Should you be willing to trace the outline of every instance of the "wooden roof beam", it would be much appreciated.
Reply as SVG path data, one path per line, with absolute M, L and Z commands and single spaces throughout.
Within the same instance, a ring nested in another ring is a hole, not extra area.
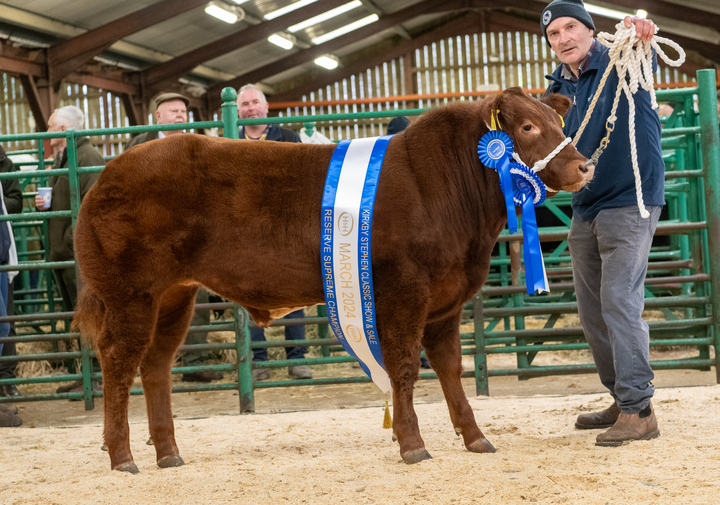
M 440 11 L 453 10 L 457 7 L 455 2 L 444 0 L 425 0 L 421 2 L 387 15 L 376 22 L 332 40 L 292 54 L 286 57 L 237 77 L 233 79 L 217 84 L 208 89 L 207 93 L 209 110 L 213 110 L 221 105 L 220 93 L 223 88 L 228 87 L 237 88 L 247 83 L 255 83 L 272 76 L 311 61 L 324 54 L 331 53 L 346 46 L 360 41 L 387 29 L 391 29 L 396 25 L 423 14 Z
M 269 97 L 274 102 L 297 100 L 302 96 L 348 77 L 359 74 L 367 69 L 407 54 L 417 49 L 436 41 L 453 36 L 477 32 L 481 23 L 481 16 L 477 13 L 470 13 L 470 15 L 464 15 L 448 22 L 408 41 L 403 41 L 389 50 L 385 50 L 374 57 L 368 58 L 348 66 L 338 68 L 325 74 L 320 77 L 283 93 Z
M 205 4 L 208 0 L 163 0 L 82 34 L 66 40 L 59 44 L 48 49 L 48 64 L 53 67 L 52 76 L 53 81 L 57 83 L 91 59 L 104 51 L 117 41 L 125 37 Z
M 169 61 L 155 65 L 141 73 L 144 86 L 156 91 L 168 83 L 175 81 L 199 65 L 227 53 L 265 38 L 274 33 L 284 30 L 293 25 L 347 3 L 348 0 L 323 0 L 280 16 L 272 20 L 255 25 L 193 50 Z
M 696 9 L 691 7 L 668 2 L 661 0 L 602 0 L 606 3 L 629 9 L 634 12 L 638 9 L 643 9 L 649 13 L 648 17 L 651 19 L 655 15 L 688 23 L 712 28 L 717 30 L 720 25 L 720 15 L 712 12 Z

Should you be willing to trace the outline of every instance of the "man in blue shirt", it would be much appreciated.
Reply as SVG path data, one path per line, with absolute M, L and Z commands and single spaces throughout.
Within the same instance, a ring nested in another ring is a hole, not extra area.
M 628 130 L 629 107 L 627 99 L 622 95 L 616 114 L 617 119 L 608 147 L 599 158 L 593 180 L 573 195 L 573 216 L 568 241 L 572 262 L 579 317 L 601 380 L 614 398 L 613 404 L 604 411 L 580 415 L 575 423 L 578 429 L 611 428 L 597 436 L 596 445 L 619 446 L 629 440 L 647 440 L 660 436 L 651 400 L 654 390 L 651 381 L 654 377 L 649 361 L 649 327 L 642 318 L 644 303 L 644 283 L 652 240 L 664 200 L 664 167 L 660 145 L 661 127 L 658 115 L 652 108 L 650 93 L 641 89 L 634 97 L 636 111 L 634 132 Z M 571 98 L 574 104 L 565 117 L 565 134 L 572 137 L 576 135 L 610 60 L 607 48 L 594 39 L 594 23 L 581 0 L 555 0 L 546 6 L 541 19 L 541 28 L 547 42 L 562 63 L 548 78 L 551 82 L 546 93 L 559 93 Z M 589 159 L 606 133 L 605 123 L 610 114 L 618 84 L 618 73 L 613 71 L 607 79 L 591 118 L 576 148 Z M 637 201 L 629 137 L 631 132 L 636 138 L 643 199 L 650 217 L 641 217 Z M 625 17 L 625 27 L 635 26 L 638 37 L 643 40 L 651 40 L 656 26 L 649 20 Z
M 238 90 L 237 101 L 239 119 L 248 119 L 266 118 L 270 107 L 262 90 L 253 84 L 246 84 Z M 254 141 L 300 142 L 299 135 L 294 131 L 283 128 L 276 124 L 262 125 L 247 125 L 239 128 L 239 138 Z M 293 379 L 312 379 L 312 371 L 309 366 L 303 365 L 288 366 L 288 376 Z M 286 325 L 285 330 L 286 340 L 305 340 L 305 325 Z M 306 346 L 285 347 L 286 359 L 304 359 L 307 350 Z M 253 372 L 253 381 L 269 380 L 270 376 L 270 370 L 266 368 L 255 368 Z M 252 342 L 262 342 L 266 341 L 263 328 L 251 327 L 250 332 Z M 253 361 L 268 361 L 268 355 L 267 348 L 255 348 L 253 352 Z M 304 312 L 302 308 L 286 315 L 284 319 L 304 319 Z

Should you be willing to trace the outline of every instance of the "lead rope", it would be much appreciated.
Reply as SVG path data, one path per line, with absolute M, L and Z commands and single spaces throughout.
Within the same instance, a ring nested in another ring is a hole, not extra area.
M 596 92 L 573 142 L 573 146 L 576 146 L 590 118 L 611 70 L 616 67 L 619 81 L 610 115 L 606 121 L 606 134 L 598 147 L 586 164 L 597 164 L 600 156 L 609 143 L 609 138 L 617 119 L 615 115 L 621 92 L 624 92 L 629 104 L 629 136 L 631 147 L 631 155 L 638 206 L 642 217 L 646 218 L 650 216 L 643 203 L 642 186 L 637 159 L 637 151 L 635 137 L 635 106 L 631 95 L 637 93 L 639 86 L 649 92 L 653 109 L 657 109 L 652 68 L 652 49 L 654 48 L 660 58 L 670 66 L 680 66 L 685 60 L 685 54 L 682 48 L 670 39 L 655 36 L 649 41 L 642 41 L 637 38 L 634 24 L 628 29 L 622 21 L 616 25 L 616 33 L 613 35 L 603 32 L 598 33 L 597 40 L 609 48 L 610 62 L 605 71 Z M 659 48 L 659 43 L 664 43 L 674 48 L 679 54 L 678 60 L 672 60 Z M 626 81 L 629 74 L 629 82 Z

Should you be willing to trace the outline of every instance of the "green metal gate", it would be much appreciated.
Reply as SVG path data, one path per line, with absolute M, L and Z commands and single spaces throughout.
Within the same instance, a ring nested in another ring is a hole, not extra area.
M 654 369 L 719 369 L 718 348 L 720 344 L 720 293 L 710 286 L 720 286 L 720 143 L 716 105 L 715 71 L 698 71 L 698 87 L 658 92 L 658 100 L 675 103 L 675 111 L 665 122 L 662 149 L 666 150 L 668 215 L 660 224 L 656 235 L 670 235 L 668 241 L 653 247 L 646 287 L 646 308 L 660 310 L 665 319 L 650 322 L 651 346 L 686 346 L 697 350 L 696 357 L 652 362 Z M 552 292 L 541 296 L 525 296 L 520 242 L 521 236 L 501 235 L 491 265 L 491 274 L 485 286 L 467 305 L 463 314 L 462 353 L 473 357 L 475 366 L 462 374 L 475 379 L 477 394 L 489 394 L 489 377 L 515 375 L 522 379 L 546 375 L 593 373 L 594 364 L 543 366 L 532 364 L 539 353 L 588 348 L 580 327 L 557 325 L 563 315 L 577 313 L 566 243 L 570 194 L 559 194 L 544 205 L 559 218 L 561 225 L 540 229 L 541 241 L 554 243 L 544 254 Z M 76 168 L 75 137 L 107 135 L 174 129 L 223 128 L 226 137 L 237 138 L 238 125 L 251 124 L 353 121 L 420 114 L 424 109 L 244 120 L 237 120 L 234 89 L 223 90 L 222 120 L 179 125 L 163 125 L 19 135 L 0 137 L 0 141 L 67 137 L 70 169 L 0 174 L 0 179 L 17 177 L 24 183 L 42 183 L 49 176 L 68 173 L 71 181 L 72 211 L 50 213 L 29 211 L 0 218 L 13 222 L 21 253 L 21 264 L 17 267 L 2 266 L 0 270 L 21 270 L 23 289 L 16 291 L 16 315 L 3 319 L 16 321 L 19 335 L 4 342 L 54 342 L 53 353 L 26 354 L 0 361 L 81 361 L 81 372 L 1 380 L 2 384 L 29 385 L 83 380 L 83 393 L 37 393 L 14 398 L 0 398 L 0 402 L 83 399 L 88 410 L 103 393 L 92 390 L 91 381 L 100 379 L 100 373 L 90 374 L 93 351 L 80 344 L 78 351 L 57 351 L 57 342 L 78 340 L 79 334 L 68 331 L 72 312 L 57 312 L 52 279 L 52 269 L 69 266 L 72 262 L 27 261 L 28 256 L 45 252 L 27 249 L 29 242 L 44 240 L 47 217 L 71 216 L 74 224 L 79 206 L 77 174 L 101 171 L 102 167 Z M 174 374 L 213 370 L 233 373 L 233 380 L 222 383 L 173 387 L 173 392 L 238 390 L 241 413 L 254 411 L 254 390 L 263 388 L 370 382 L 358 369 L 357 376 L 299 380 L 252 382 L 253 367 L 282 368 L 298 364 L 318 366 L 355 361 L 340 349 L 337 339 L 328 331 L 322 305 L 318 309 L 319 316 L 296 320 L 276 320 L 273 326 L 288 324 L 319 325 L 319 338 L 291 343 L 320 347 L 319 357 L 296 360 L 281 360 L 253 363 L 250 354 L 255 347 L 287 347 L 287 341 L 250 342 L 249 327 L 253 324 L 243 309 L 229 303 L 197 305 L 197 310 L 232 308 L 232 319 L 189 329 L 193 332 L 232 331 L 236 335 L 233 342 L 186 346 L 181 349 L 236 351 L 236 363 L 173 368 Z M 516 356 L 516 368 L 488 368 L 488 355 L 506 353 Z M 26 281 L 30 270 L 44 271 L 40 287 L 30 288 Z M 527 329 L 529 317 L 542 322 L 542 328 Z M 421 379 L 435 379 L 434 373 L 421 373 Z M 42 142 L 38 142 L 39 159 L 43 159 Z M 25 195 L 29 200 L 36 194 L 29 190 Z M 130 394 L 142 394 L 142 389 L 133 389 Z

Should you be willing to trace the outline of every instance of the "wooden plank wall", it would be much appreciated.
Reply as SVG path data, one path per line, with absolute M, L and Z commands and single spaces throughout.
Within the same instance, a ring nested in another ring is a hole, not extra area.
M 391 101 L 374 104 L 315 106 L 311 102 L 349 100 L 407 95 L 499 90 L 514 86 L 530 89 L 543 89 L 548 85 L 544 75 L 552 73 L 559 62 L 540 36 L 523 32 L 506 32 L 502 33 L 483 33 L 447 38 L 417 49 L 411 54 L 392 60 L 304 96 L 301 100 L 309 102 L 308 106 L 287 109 L 280 114 L 286 116 L 393 110 L 407 108 L 439 106 L 456 98 L 427 99 L 415 101 Z M 333 141 L 384 134 L 387 120 L 354 121 L 350 126 L 346 121 L 318 124 L 318 130 Z M 655 76 L 655 83 L 684 82 L 692 79 L 674 68 L 659 68 Z M 458 98 L 465 101 L 478 98 Z
M 523 32 L 505 32 L 501 33 L 483 33 L 446 38 L 418 49 L 412 53 L 386 62 L 312 92 L 302 98 L 308 105 L 284 110 L 279 115 L 286 116 L 379 111 L 439 106 L 455 98 L 391 101 L 371 104 L 313 105 L 313 102 L 401 96 L 405 95 L 499 90 L 514 86 L 533 89 L 546 88 L 545 75 L 552 72 L 558 62 L 540 36 Z M 63 83 L 59 96 L 61 106 L 74 104 L 86 113 L 86 128 L 104 128 L 130 125 L 121 99 L 113 93 L 83 85 Z M 1 74 L 4 92 L 0 100 L 0 134 L 33 133 L 35 125 L 19 79 L 7 74 Z M 384 134 L 388 120 L 383 119 L 346 122 L 329 122 L 316 125 L 320 132 L 332 140 L 375 136 Z M 118 155 L 128 138 L 128 134 L 91 138 L 93 142 L 105 156 Z M 690 77 L 672 68 L 661 67 L 655 76 L 656 83 L 690 81 Z M 30 142 L 12 142 L 4 146 L 8 152 L 33 147 Z M 292 128 L 299 131 L 300 126 L 296 124 Z M 458 98 L 463 100 L 476 98 Z

